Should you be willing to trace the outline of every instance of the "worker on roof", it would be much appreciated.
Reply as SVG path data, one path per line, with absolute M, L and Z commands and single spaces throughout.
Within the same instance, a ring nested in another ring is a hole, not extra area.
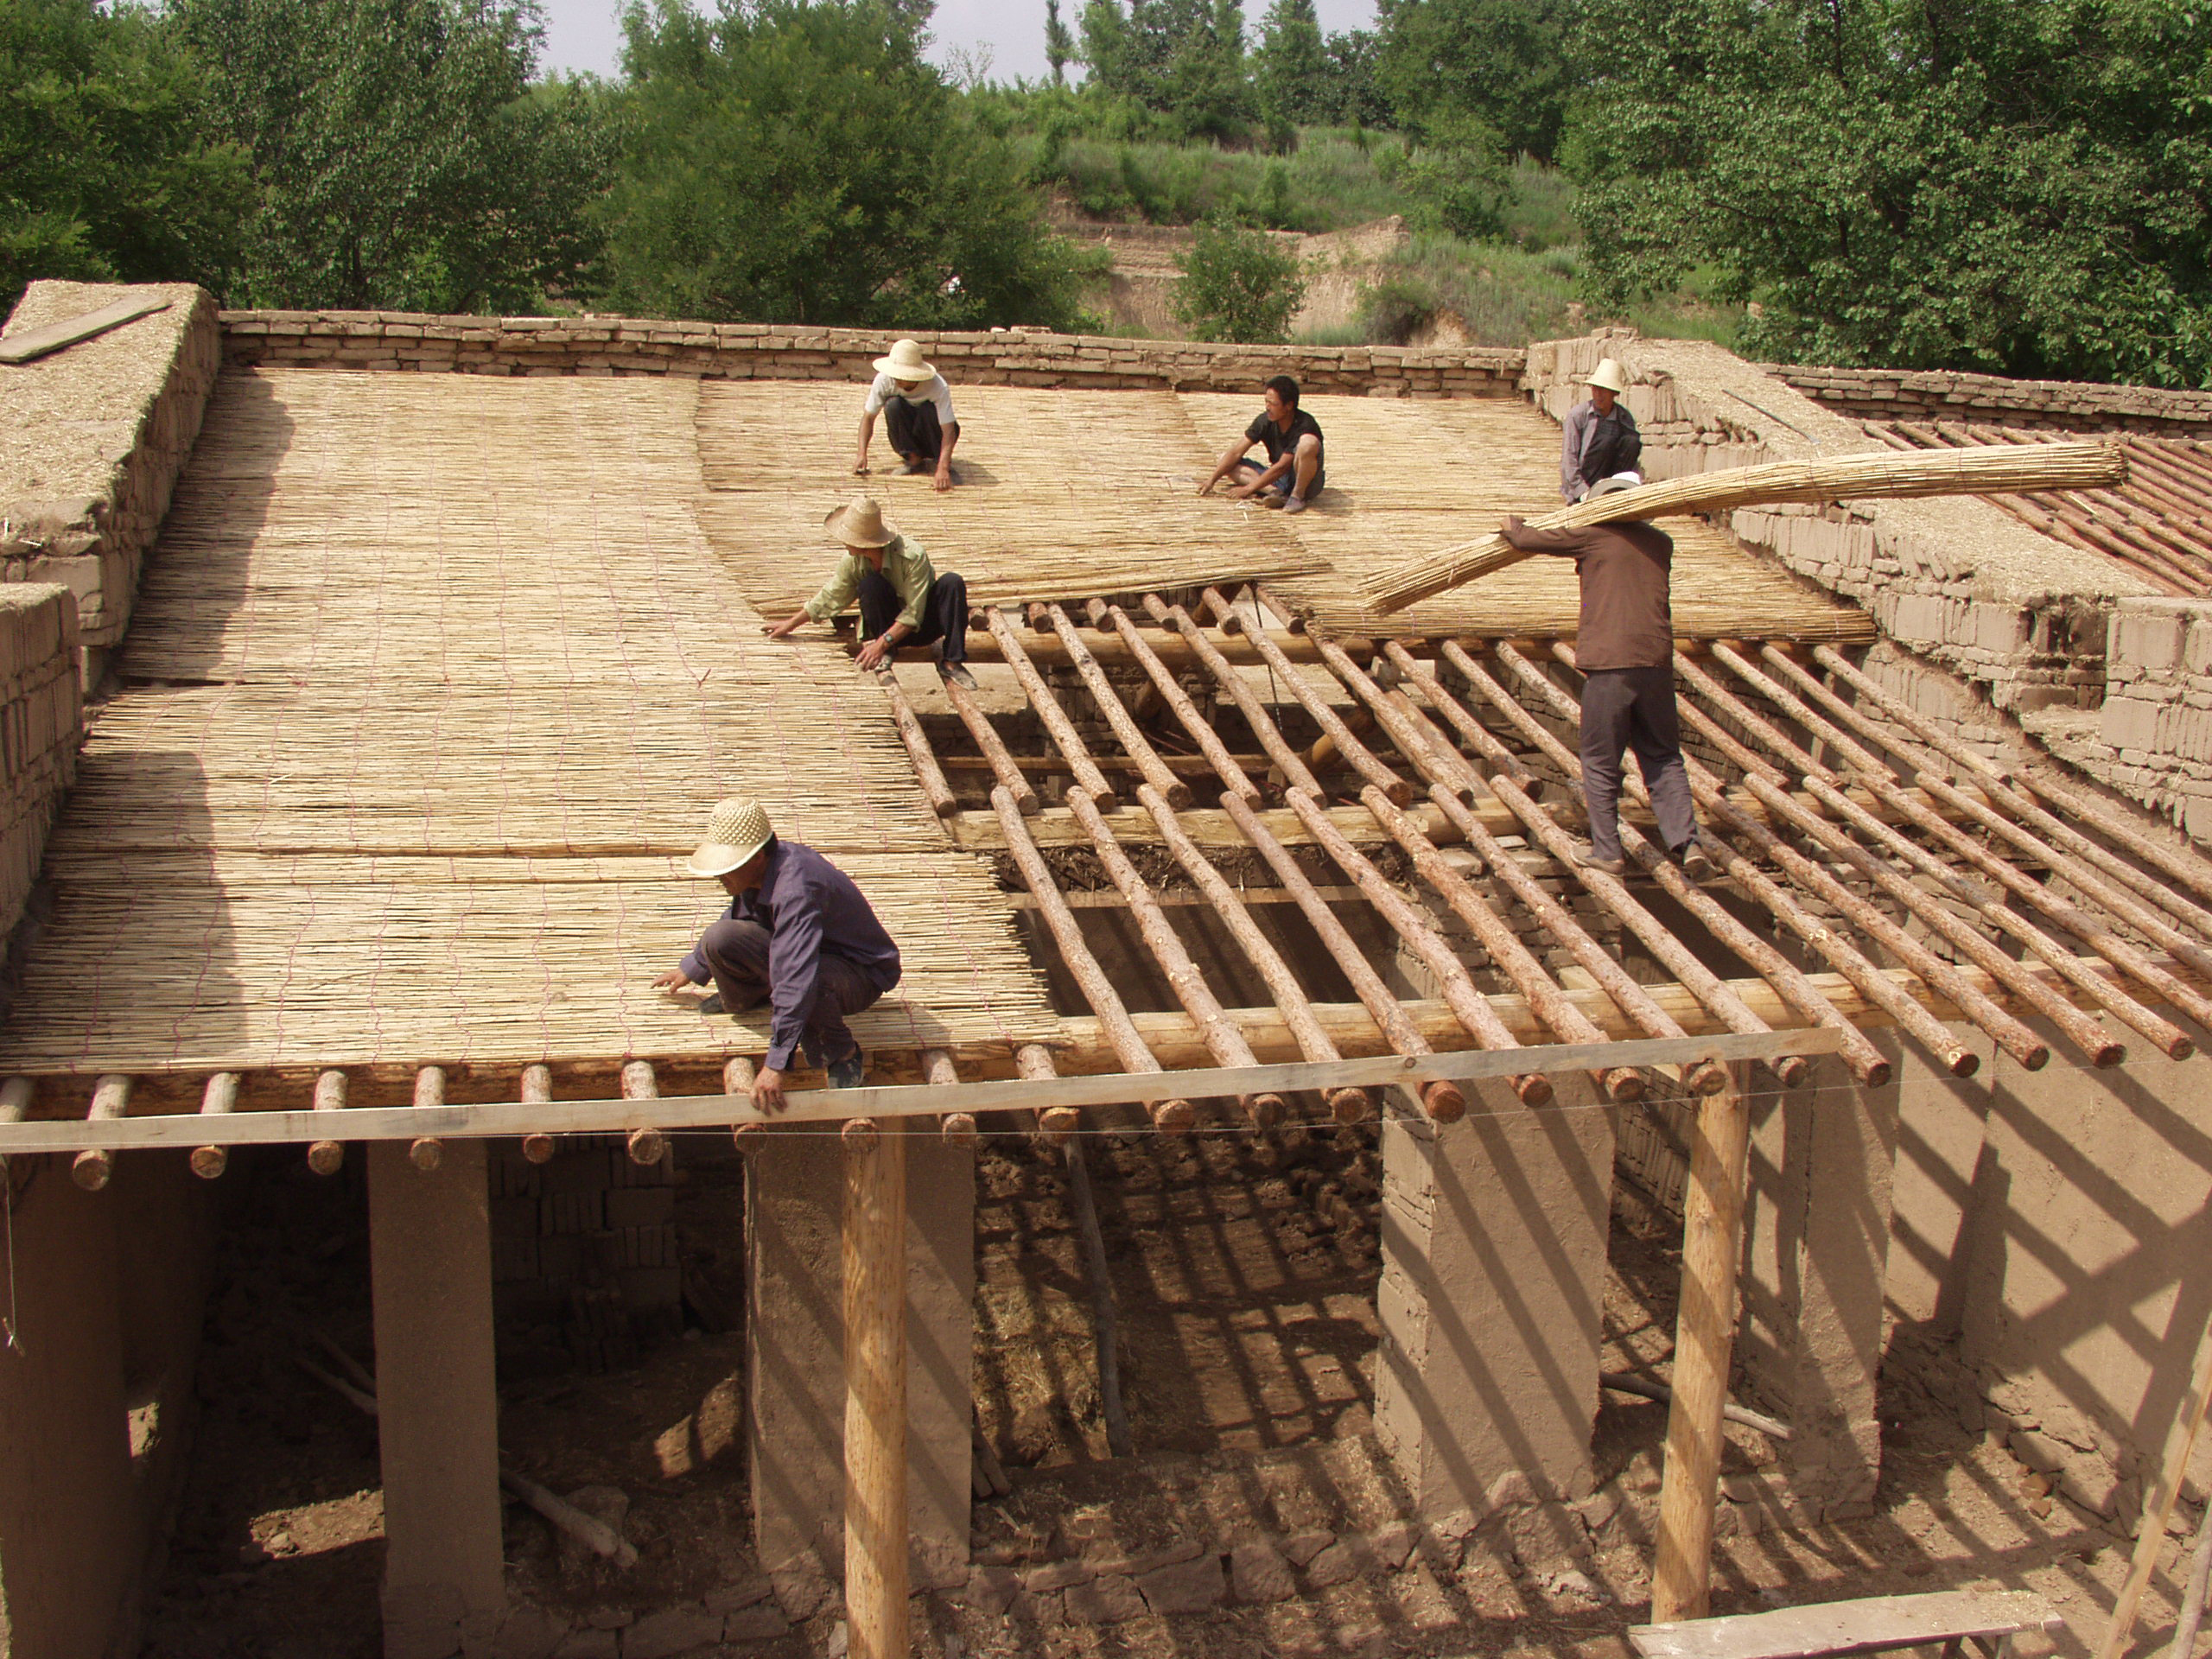
M 1203 497 L 1232 473 L 1239 477 L 1228 493 L 1292 513 L 1302 512 L 1325 483 L 1324 437 L 1317 420 L 1300 408 L 1300 391 L 1296 379 L 1281 373 L 1263 382 L 1264 410 L 1224 454 L 1212 474 L 1197 493 Z M 1263 445 L 1268 460 L 1264 464 L 1247 454 L 1255 443 Z
M 1681 746 L 1672 664 L 1673 642 L 1670 605 L 1671 537 L 1648 521 L 1626 519 L 1577 528 L 1532 529 L 1509 515 L 1501 533 L 1516 550 L 1575 558 L 1581 594 L 1574 661 L 1586 678 L 1581 701 L 1580 753 L 1590 838 L 1578 861 L 1618 876 L 1627 868 L 1617 823 L 1624 752 L 1634 749 L 1667 853 L 1696 881 L 1713 880 L 1719 873 L 1701 842 Z M 1643 481 L 1636 473 L 1624 472 L 1597 480 L 1591 493 L 1601 496 L 1633 488 Z
M 899 647 L 938 644 L 938 674 L 968 690 L 978 683 L 965 665 L 968 601 L 964 579 L 957 573 L 936 574 L 925 548 L 890 526 L 874 499 L 861 494 L 825 517 L 825 527 L 846 549 L 845 557 L 822 588 L 798 612 L 765 630 L 771 639 L 785 638 L 809 620 L 826 621 L 857 599 L 862 643 L 854 659 L 864 671 L 885 667 Z
M 1564 420 L 1560 474 L 1562 495 L 1570 504 L 1584 499 L 1598 480 L 1636 470 L 1640 462 L 1641 436 L 1631 412 L 1618 399 L 1626 388 L 1625 374 L 1616 359 L 1604 359 L 1586 383 L 1591 389 L 1591 397 L 1571 410 Z
M 899 470 L 903 476 L 932 473 L 935 490 L 944 493 L 956 481 L 950 461 L 960 432 L 947 381 L 925 357 L 920 344 L 910 338 L 896 341 L 887 356 L 874 360 L 874 377 L 862 407 L 854 474 L 867 476 L 873 434 L 879 412 L 885 415 L 887 440 L 902 463 Z
M 763 1113 L 778 1113 L 785 1106 L 785 1081 L 797 1052 L 825 1068 L 831 1088 L 861 1087 L 866 1078 L 860 1045 L 845 1021 L 887 994 L 902 977 L 899 951 L 852 880 L 808 845 L 776 836 L 763 807 L 751 798 L 730 798 L 712 808 L 704 838 L 683 867 L 693 876 L 718 880 L 733 901 L 727 913 L 709 925 L 678 967 L 655 978 L 654 989 L 674 995 L 711 981 L 715 993 L 699 1002 L 700 1012 L 737 1015 L 766 1002 L 771 1010 L 769 1046 L 753 1086 L 753 1103 Z

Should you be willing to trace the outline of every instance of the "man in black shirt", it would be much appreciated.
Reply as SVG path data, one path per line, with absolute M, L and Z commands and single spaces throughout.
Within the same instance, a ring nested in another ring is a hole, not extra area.
M 1230 447 L 1198 493 L 1205 496 L 1231 473 L 1241 475 L 1229 492 L 1234 498 L 1255 498 L 1263 505 L 1295 513 L 1305 510 L 1313 494 L 1325 486 L 1324 439 L 1315 418 L 1299 409 L 1300 389 L 1292 377 L 1279 374 L 1264 382 L 1264 412 L 1247 429 L 1241 441 Z M 1267 464 L 1247 457 L 1255 442 L 1266 446 Z

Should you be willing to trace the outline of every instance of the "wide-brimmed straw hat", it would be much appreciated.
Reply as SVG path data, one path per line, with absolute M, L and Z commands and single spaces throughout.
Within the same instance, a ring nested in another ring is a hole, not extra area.
M 768 817 L 757 800 L 747 798 L 728 798 L 716 803 L 710 813 L 704 837 L 683 867 L 690 874 L 701 878 L 715 878 L 741 868 L 762 850 L 773 833 Z
M 1643 480 L 1638 472 L 1626 471 L 1605 477 L 1593 485 L 1588 493 L 1593 496 L 1602 495 L 1630 490 L 1640 486 Z
M 899 537 L 899 532 L 884 519 L 880 506 L 872 497 L 858 494 L 845 506 L 833 510 L 824 517 L 825 528 L 847 547 L 885 548 Z
M 1604 388 L 1618 394 L 1624 393 L 1627 386 L 1626 378 L 1618 360 L 1608 358 L 1602 360 L 1585 383 L 1590 386 Z
M 897 340 L 887 356 L 874 360 L 873 365 L 877 372 L 887 374 L 902 381 L 928 380 L 937 373 L 934 367 L 925 357 L 918 342 L 910 338 Z

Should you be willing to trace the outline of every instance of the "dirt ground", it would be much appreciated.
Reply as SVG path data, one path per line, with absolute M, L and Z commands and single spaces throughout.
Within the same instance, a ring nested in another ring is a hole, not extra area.
M 1137 1552 L 1192 1536 L 1375 1528 L 1402 1514 L 1401 1489 L 1372 1432 L 1378 1177 L 1373 1129 L 1291 1131 L 1264 1145 L 1243 1134 L 1092 1135 L 1085 1141 L 1120 1312 L 1122 1368 L 1138 1455 L 1107 1459 L 1088 1293 L 1058 1160 L 1017 1135 L 988 1136 L 978 1165 L 976 1387 L 980 1429 L 1006 1467 L 1011 1494 L 975 1507 L 977 1560 L 1014 1566 L 1061 1559 L 1104 1540 Z M 148 1611 L 145 1659 L 368 1659 L 380 1651 L 377 1606 L 383 1532 L 373 1421 L 299 1362 L 341 1370 L 318 1336 L 371 1363 L 365 1225 L 357 1173 L 325 1182 L 274 1159 L 230 1177 L 248 1182 L 226 1231 L 201 1376 L 202 1422 L 165 1573 Z M 503 1459 L 557 1491 L 613 1502 L 642 1560 L 627 1573 L 562 1547 L 534 1513 L 510 1505 L 506 1549 L 515 1592 L 598 1629 L 752 1580 L 741 1429 L 742 1333 L 694 1327 L 624 1372 L 536 1376 L 503 1386 Z M 1620 1495 L 1620 1518 L 1582 1576 L 1535 1573 L 1480 1535 L 1458 1572 L 1423 1565 L 1268 1606 L 1039 1630 L 929 1594 L 917 1600 L 917 1653 L 932 1656 L 1484 1655 L 1524 1651 L 1626 1654 L 1624 1629 L 1644 1616 L 1664 1408 L 1608 1395 L 1596 1426 L 1598 1478 Z M 1885 1375 L 1885 1474 L 1874 1515 L 1818 1529 L 1732 1528 L 1716 1546 L 1716 1611 L 1943 1587 L 2027 1587 L 2047 1596 L 2072 1627 L 2052 1644 L 2023 1637 L 2023 1657 L 2091 1651 L 2126 1567 L 2129 1541 L 2049 1492 L 1998 1443 L 1960 1426 L 1940 1378 L 1941 1356 L 1902 1332 Z M 1616 1215 L 1605 1308 L 1609 1370 L 1665 1359 L 1680 1263 L 1664 1224 L 1628 1200 Z M 741 1307 L 741 1172 L 704 1142 L 681 1147 L 677 1227 L 688 1260 Z M 794 1658 L 831 1648 L 834 1606 L 785 1635 L 725 1651 Z M 2171 1628 L 2173 1586 L 2162 1573 L 2146 1602 L 2135 1651 L 2154 1653 Z M 1748 1473 L 1771 1456 L 1760 1435 L 1732 1427 L 1727 1473 Z

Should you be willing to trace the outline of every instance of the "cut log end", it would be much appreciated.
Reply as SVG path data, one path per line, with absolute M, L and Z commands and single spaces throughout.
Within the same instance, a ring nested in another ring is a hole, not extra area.
M 1166 792 L 1165 797 L 1168 805 L 1173 810 L 1180 811 L 1192 806 L 1195 798 L 1190 785 L 1178 779 Z
M 1358 1088 L 1341 1088 L 1328 1091 L 1325 1097 L 1333 1120 L 1341 1124 L 1355 1124 L 1369 1121 L 1376 1115 L 1373 1096 L 1366 1090 Z
M 1179 1135 L 1189 1133 L 1196 1122 L 1195 1109 L 1189 1101 L 1179 1097 L 1149 1103 L 1148 1109 L 1154 1128 L 1162 1133 Z
M 114 1154 L 111 1151 L 102 1149 L 84 1151 L 76 1154 L 72 1165 L 72 1177 L 77 1185 L 89 1192 L 97 1192 L 105 1188 L 111 1179 Z
M 342 1143 L 330 1141 L 319 1141 L 310 1146 L 308 1154 L 308 1167 L 317 1175 L 327 1177 L 336 1174 L 343 1166 L 344 1150 Z
M 1434 1080 L 1425 1085 L 1421 1091 L 1422 1105 L 1432 1121 L 1440 1123 L 1458 1122 L 1465 1116 L 1467 1107 L 1464 1093 L 1457 1084 L 1448 1080 Z
M 1963 1078 L 1973 1077 L 1979 1070 L 1980 1062 L 1979 1054 L 1972 1049 L 1957 1045 L 1948 1046 L 1944 1057 L 1947 1070 L 1955 1077 Z
M 2127 1052 L 2125 1045 L 2115 1042 L 2101 1046 L 2091 1057 L 2093 1065 L 2102 1067 L 2119 1065 L 2126 1059 Z M 2177 1038 L 2164 1048 L 2170 1058 L 2181 1061 L 2191 1058 L 2196 1051 L 2192 1040 L 2183 1036 Z
M 1038 1114 L 1039 1128 L 1049 1144 L 1057 1147 L 1078 1130 L 1081 1124 L 1081 1115 L 1077 1109 L 1062 1106 L 1043 1108 Z
M 1608 1099 L 1618 1103 L 1630 1103 L 1641 1101 L 1646 1094 L 1645 1080 L 1641 1071 L 1632 1067 L 1614 1067 L 1605 1071 L 1602 1076 L 1604 1091 Z
M 980 1136 L 977 1123 L 973 1115 L 963 1112 L 944 1114 L 940 1121 L 941 1133 L 946 1142 L 958 1147 L 973 1147 Z
M 227 1168 L 228 1148 L 219 1146 L 203 1146 L 194 1150 L 189 1156 L 189 1166 L 194 1174 L 200 1179 L 213 1180 L 223 1175 Z
M 554 1136 L 543 1134 L 531 1134 L 523 1137 L 522 1150 L 526 1160 L 534 1165 L 542 1165 L 550 1161 L 555 1154 L 556 1141 Z
M 1516 1095 L 1524 1105 L 1533 1108 L 1548 1107 L 1555 1096 L 1549 1079 L 1541 1074 L 1522 1074 L 1512 1078 L 1512 1086 Z
M 1711 1060 L 1701 1060 L 1694 1063 L 1685 1071 L 1682 1081 L 1688 1092 L 1698 1096 L 1707 1097 L 1720 1093 L 1730 1085 L 1726 1066 Z
M 650 1128 L 642 1128 L 630 1132 L 627 1140 L 628 1154 L 632 1162 L 640 1166 L 651 1166 L 660 1162 L 666 1154 L 667 1147 L 665 1137 L 659 1130 Z
M 410 1143 L 408 1154 L 410 1163 L 418 1170 L 427 1173 L 436 1170 L 442 1164 L 443 1150 L 442 1142 L 435 1138 L 422 1137 Z
M 855 1118 L 845 1121 L 840 1132 L 841 1139 L 848 1151 L 858 1153 L 873 1149 L 880 1137 L 880 1130 L 876 1122 L 869 1118 Z
M 1792 1088 L 1802 1085 L 1810 1075 L 1810 1063 L 1806 1057 L 1794 1054 L 1780 1056 L 1771 1062 L 1770 1068 L 1783 1087 Z
M 1287 1103 L 1281 1094 L 1271 1091 L 1264 1091 L 1257 1094 L 1241 1096 L 1240 1104 L 1253 1128 L 1263 1129 L 1273 1128 L 1284 1121 L 1288 1114 Z
M 2030 1071 L 2037 1071 L 2044 1068 L 2049 1062 L 2051 1054 L 2048 1046 L 2038 1042 L 2027 1046 L 2017 1057 L 2023 1068 Z

